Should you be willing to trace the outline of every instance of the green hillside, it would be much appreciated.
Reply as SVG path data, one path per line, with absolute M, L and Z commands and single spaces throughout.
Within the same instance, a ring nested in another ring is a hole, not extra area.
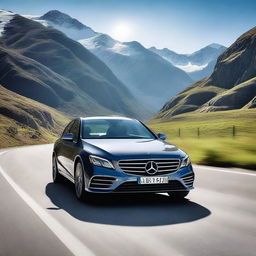
M 39 23 L 25 18 L 15 14 L 13 19 L 4 27 L 4 31 L 0 39 L 0 71 L 1 83 L 5 88 L 31 99 L 35 100 L 73 116 L 102 115 L 116 114 L 139 118 L 144 120 L 149 118 L 151 114 L 135 97 L 129 90 L 113 73 L 105 64 L 79 43 L 69 38 L 59 31 L 50 27 L 46 27 Z
M 202 113 L 190 113 L 174 116 L 168 119 L 156 119 L 152 120 L 147 124 L 155 131 L 165 133 L 168 137 L 168 141 L 175 144 L 189 154 L 193 162 L 202 164 L 226 166 L 233 166 L 256 169 L 256 128 L 256 109 L 243 109 L 241 110 L 236 110 Z
M 34 144 L 53 143 L 66 125 L 68 123 L 69 119 L 59 112 L 52 108 L 20 95 L 8 90 L 0 85 L 0 148 L 12 146 L 16 146 Z
M 256 94 L 256 26 L 241 36 L 228 48 L 219 56 L 213 72 L 210 76 L 203 79 L 195 83 L 168 101 L 156 116 L 156 118 L 168 118 L 177 115 L 190 112 L 210 112 L 232 110 L 246 108 L 255 108 Z

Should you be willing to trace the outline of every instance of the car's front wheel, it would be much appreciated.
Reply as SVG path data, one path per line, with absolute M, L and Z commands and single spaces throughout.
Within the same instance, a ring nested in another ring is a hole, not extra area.
M 189 193 L 189 191 L 171 191 L 173 192 L 168 192 L 168 193 L 171 198 L 171 199 L 176 200 L 183 200 Z
M 55 154 L 52 157 L 52 174 L 53 182 L 56 183 L 61 183 L 59 182 L 63 181 L 63 176 L 59 173 L 57 165 L 57 160 Z
M 88 198 L 88 192 L 86 192 L 84 188 L 85 188 L 85 182 L 83 166 L 82 166 L 81 162 L 79 162 L 76 164 L 75 173 L 75 188 L 76 196 L 79 200 L 84 201 Z

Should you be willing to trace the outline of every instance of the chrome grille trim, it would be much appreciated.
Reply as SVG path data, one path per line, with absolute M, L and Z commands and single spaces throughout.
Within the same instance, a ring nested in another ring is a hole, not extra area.
M 146 164 L 150 161 L 154 161 L 158 166 L 158 171 L 153 175 L 159 175 L 172 173 L 178 170 L 180 165 L 180 159 L 172 158 L 174 159 L 167 158 L 165 159 L 132 159 L 120 160 L 118 163 L 119 168 L 125 173 L 129 174 L 138 175 L 150 175 L 146 172 L 145 168 Z
M 177 171 L 175 170 L 177 169 L 167 169 L 165 170 L 158 170 L 158 173 L 167 172 L 171 172 L 169 173 L 173 172 L 173 170 Z
M 94 180 L 106 182 L 111 182 L 112 184 L 112 181 L 110 180 L 100 179 L 96 178 L 98 179 L 95 178 Z
M 111 187 L 116 179 L 116 178 L 108 176 L 96 175 L 91 178 L 89 183 L 89 187 L 93 189 L 107 189 Z

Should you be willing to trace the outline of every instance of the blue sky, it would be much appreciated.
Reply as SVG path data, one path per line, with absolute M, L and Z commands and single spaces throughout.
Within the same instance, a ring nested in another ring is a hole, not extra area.
M 9 10 L 23 14 L 41 14 L 53 9 L 57 9 L 70 15 L 78 19 L 98 32 L 108 33 L 116 39 L 124 41 L 130 41 L 137 40 L 147 47 L 154 46 L 161 48 L 166 47 L 181 53 L 190 53 L 206 45 L 214 42 L 229 46 L 238 37 L 256 24 L 255 14 L 256 6 L 256 0 L 104 0 L 9 0 L 0 0 L 0 8 Z

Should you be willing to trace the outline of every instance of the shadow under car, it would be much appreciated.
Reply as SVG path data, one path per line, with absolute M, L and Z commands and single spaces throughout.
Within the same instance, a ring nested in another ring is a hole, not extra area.
M 55 210 L 62 209 L 69 213 L 72 216 L 82 221 L 96 223 L 113 225 L 136 226 L 150 226 L 167 225 L 190 222 L 204 218 L 212 214 L 209 210 L 201 205 L 186 199 L 180 202 L 172 201 L 168 195 L 162 194 L 115 194 L 95 195 L 94 200 L 89 203 L 84 203 L 77 200 L 74 191 L 74 185 L 66 180 L 65 184 L 60 184 L 48 183 L 45 190 L 46 194 L 57 208 L 51 207 L 47 210 Z

